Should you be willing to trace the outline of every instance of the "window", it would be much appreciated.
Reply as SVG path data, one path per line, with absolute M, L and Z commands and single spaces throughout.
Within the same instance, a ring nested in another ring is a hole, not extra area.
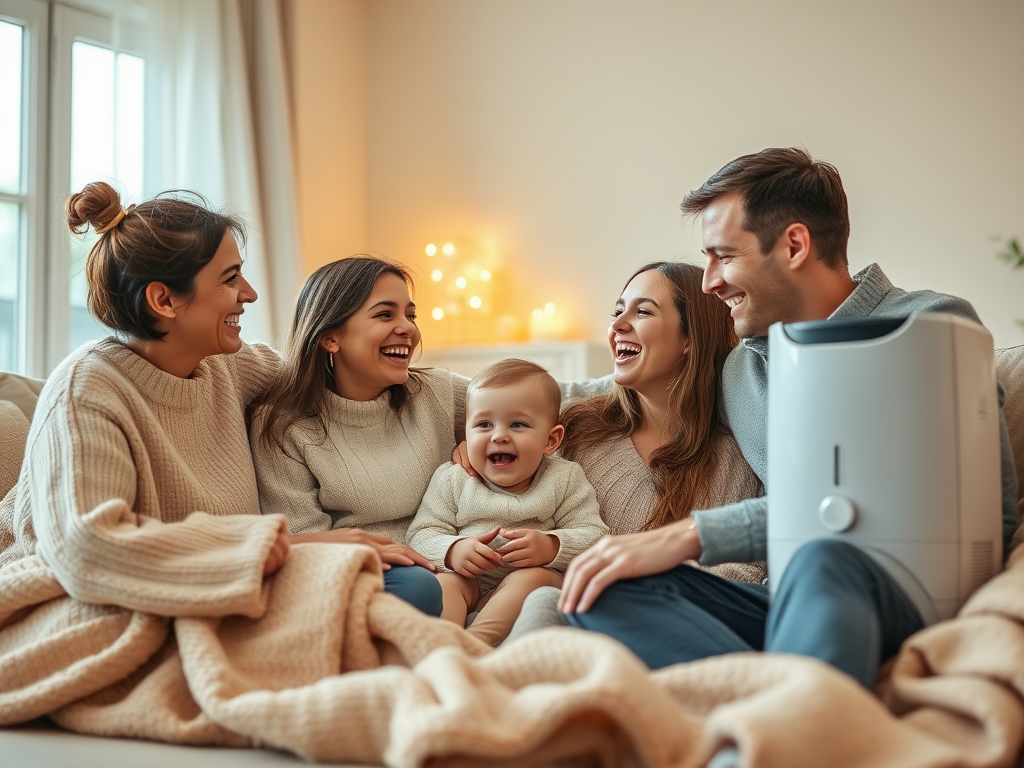
M 113 15 L 95 11 L 105 3 L 92 1 L 89 10 L 50 0 L 0 0 L 0 370 L 12 370 L 43 377 L 71 350 L 85 342 L 108 334 L 86 310 L 85 257 L 96 235 L 80 240 L 70 236 L 60 215 L 66 196 L 93 180 L 112 182 L 127 202 L 143 200 L 149 166 L 146 153 L 149 101 L 147 78 L 154 76 L 143 55 L 141 9 L 126 3 L 116 5 L 125 14 L 114 23 Z
M 46 98 L 40 79 L 45 79 L 48 40 L 47 5 L 39 0 L 0 0 L 0 370 L 15 370 L 40 374 L 41 362 L 33 353 L 29 330 L 34 316 L 40 311 L 31 292 L 39 291 L 44 259 L 30 259 L 29 254 L 43 254 L 45 244 L 43 216 L 44 166 L 39 157 L 45 145 L 38 138 L 45 135 Z

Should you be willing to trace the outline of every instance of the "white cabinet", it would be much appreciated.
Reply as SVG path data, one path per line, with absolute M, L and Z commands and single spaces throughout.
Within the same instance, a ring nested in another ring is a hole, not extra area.
M 456 373 L 471 377 L 488 365 L 507 358 L 519 358 L 529 360 L 543 367 L 558 381 L 577 381 L 600 377 L 612 372 L 611 354 L 607 346 L 583 341 L 539 341 L 516 344 L 464 346 L 459 346 L 425 350 L 420 360 L 412 362 L 414 367 L 433 367 L 444 368 Z

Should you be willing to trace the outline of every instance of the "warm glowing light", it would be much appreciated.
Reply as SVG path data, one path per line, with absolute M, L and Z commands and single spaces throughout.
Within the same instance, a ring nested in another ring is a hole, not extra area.
M 455 284 L 458 289 L 462 289 L 466 288 L 467 284 L 467 280 L 464 276 L 460 276 L 455 280 Z
M 452 256 L 455 252 L 455 246 L 451 243 L 445 243 L 442 247 L 442 251 L 445 256 Z
M 544 318 L 545 314 L 543 310 L 539 308 L 535 308 L 532 312 L 532 317 L 536 320 L 540 320 Z
M 440 307 L 436 307 L 432 310 L 431 315 L 433 319 L 438 321 L 444 318 L 444 310 Z
M 475 295 L 470 298 L 468 302 L 470 306 L 474 309 L 479 309 L 482 305 L 482 299 L 478 296 Z
M 549 316 L 554 314 L 556 310 L 555 304 L 552 302 L 547 302 L 544 307 L 544 312 Z
M 480 273 L 480 279 L 484 281 L 489 281 L 492 276 L 489 270 L 483 269 Z
M 425 252 L 427 256 L 431 257 L 435 255 L 437 251 L 436 245 L 430 242 L 425 248 Z
M 432 280 L 437 281 L 441 281 L 443 277 L 442 270 L 436 269 L 432 271 L 431 276 Z

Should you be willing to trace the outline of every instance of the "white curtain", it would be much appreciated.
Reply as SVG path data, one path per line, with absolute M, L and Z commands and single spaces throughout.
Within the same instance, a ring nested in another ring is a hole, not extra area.
M 201 193 L 214 205 L 243 215 L 251 222 L 243 272 L 259 293 L 259 300 L 247 308 L 243 322 L 243 339 L 280 345 L 284 342 L 301 273 L 284 44 L 279 0 L 149 0 L 149 29 L 153 37 L 153 59 L 157 63 L 158 101 L 151 113 L 159 116 L 158 154 L 154 157 L 160 187 L 188 189 Z

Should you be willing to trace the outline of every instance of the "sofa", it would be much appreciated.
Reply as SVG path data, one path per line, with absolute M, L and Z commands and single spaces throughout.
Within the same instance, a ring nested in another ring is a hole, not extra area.
M 0 728 L 0 760 L 5 766 L 72 765 L 81 768 L 97 766 L 144 765 L 154 768 L 187 763 L 198 768 L 209 766 L 281 766 L 302 764 L 299 759 L 288 754 L 271 750 L 181 746 L 140 741 L 83 736 L 58 730 L 43 719 L 14 727 Z M 43 382 L 11 374 L 0 373 L 0 495 L 6 494 L 15 482 L 22 459 L 30 422 Z M 997 376 L 1006 393 L 1004 408 L 1020 486 L 1024 485 L 1024 345 L 996 351 Z

